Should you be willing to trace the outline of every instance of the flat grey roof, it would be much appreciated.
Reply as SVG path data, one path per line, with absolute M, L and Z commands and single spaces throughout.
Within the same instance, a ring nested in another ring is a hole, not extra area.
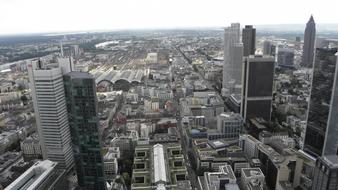
M 93 75 L 89 74 L 91 73 L 77 71 L 74 71 L 70 72 L 66 74 L 65 75 L 65 76 L 69 76 L 73 78 L 94 78 Z
M 327 156 L 323 156 L 322 159 L 324 161 L 331 167 L 336 168 L 338 168 L 338 155 L 325 155 Z
M 248 177 L 249 178 L 253 176 L 264 176 L 264 175 L 260 169 L 261 168 L 242 168 L 242 170 L 244 173 L 245 177 Z

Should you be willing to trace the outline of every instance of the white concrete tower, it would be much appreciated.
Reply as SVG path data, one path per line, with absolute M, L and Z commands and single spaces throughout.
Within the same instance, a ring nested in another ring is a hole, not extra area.
M 234 88 L 230 85 L 241 84 L 240 80 L 236 81 L 237 75 L 241 76 L 241 65 L 242 61 L 243 53 L 243 46 L 241 42 L 240 44 L 240 24 L 238 23 L 232 23 L 230 27 L 226 27 L 224 30 L 224 57 L 223 74 L 222 91 L 222 95 L 225 96 L 229 96 L 232 92 L 231 88 Z M 240 73 L 236 73 L 236 72 L 240 72 Z
M 61 66 L 54 68 L 45 68 L 40 60 L 35 60 L 28 64 L 28 71 L 30 82 L 30 86 L 33 103 L 36 119 L 37 129 L 43 154 L 43 159 L 48 159 L 54 162 L 58 162 L 58 167 L 65 169 L 69 169 L 74 165 L 71 143 L 70 131 L 68 121 L 68 116 L 64 92 L 63 73 L 62 71 L 69 71 L 72 69 L 60 68 Z M 62 67 L 68 67 L 64 63 Z

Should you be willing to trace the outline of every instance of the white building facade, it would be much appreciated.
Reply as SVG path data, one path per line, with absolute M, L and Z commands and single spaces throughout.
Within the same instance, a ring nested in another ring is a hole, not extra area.
M 59 168 L 68 169 L 72 167 L 74 163 L 73 159 L 73 154 L 71 145 L 71 141 L 67 110 L 65 98 L 63 78 L 63 74 L 71 71 L 71 66 L 63 63 L 59 67 L 53 68 L 47 68 L 43 66 L 41 60 L 33 61 L 28 64 L 28 71 L 30 82 L 30 86 L 36 119 L 37 129 L 43 155 L 43 159 L 48 159 L 54 162 L 57 162 Z

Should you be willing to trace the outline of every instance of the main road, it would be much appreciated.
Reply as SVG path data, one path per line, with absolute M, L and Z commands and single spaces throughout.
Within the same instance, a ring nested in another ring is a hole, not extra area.
M 182 119 L 180 113 L 179 99 L 176 94 L 175 92 L 174 95 L 174 107 L 175 105 L 177 123 L 180 136 L 180 140 L 182 149 L 182 153 L 184 156 L 186 161 L 186 165 L 188 173 L 188 177 L 191 183 L 192 189 L 194 190 L 198 188 L 198 184 L 197 177 L 195 171 L 192 167 L 191 161 L 190 161 L 188 156 L 189 148 L 187 147 L 187 143 L 185 143 L 185 139 L 183 131 L 183 128 L 181 120 Z M 187 64 L 184 59 L 178 59 L 179 60 L 186 63 Z M 173 78 L 178 78 L 178 76 L 174 76 Z M 171 85 L 173 85 L 172 83 L 171 81 Z M 175 60 L 176 62 L 177 60 L 177 59 Z

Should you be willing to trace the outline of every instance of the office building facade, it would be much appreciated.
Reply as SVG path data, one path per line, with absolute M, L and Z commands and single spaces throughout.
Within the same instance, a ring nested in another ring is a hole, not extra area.
M 312 190 L 334 190 L 338 189 L 338 156 L 336 155 L 329 155 L 327 156 L 319 157 L 316 162 L 315 168 L 314 171 L 314 175 L 312 187 Z
M 314 55 L 314 51 L 316 31 L 316 25 L 314 21 L 312 14 L 309 20 L 306 25 L 304 36 L 304 42 L 302 58 L 302 65 L 306 67 L 312 68 L 313 64 Z
M 20 142 L 20 147 L 23 154 L 23 157 L 25 161 L 30 161 L 36 159 L 42 159 L 42 152 L 40 142 L 36 139 L 28 137 L 24 140 Z
M 243 44 L 241 43 L 236 43 L 238 44 L 234 44 L 230 53 L 231 54 L 230 57 L 232 61 L 231 60 L 230 75 L 231 79 L 234 83 L 236 85 L 241 85 L 242 83 L 242 73 L 243 55 Z M 232 94 L 237 90 L 232 90 L 231 93 Z
M 272 93 L 273 89 L 274 69 L 274 57 L 270 56 L 250 56 L 245 59 L 243 66 L 243 79 L 242 96 L 241 111 L 241 115 L 245 121 L 257 117 L 262 118 L 268 122 L 270 121 L 271 117 Z
M 242 34 L 243 49 L 243 56 L 247 56 L 256 54 L 255 53 L 256 43 L 256 29 L 251 25 L 246 25 L 244 29 L 243 27 Z
M 99 130 L 99 125 L 97 113 L 98 112 L 97 103 L 95 79 L 89 73 L 81 72 L 71 72 L 64 75 L 64 85 L 67 105 L 71 135 L 77 175 L 79 186 L 88 189 L 102 190 L 106 189 L 105 185 L 103 157 L 101 151 L 101 140 Z
M 270 41 L 267 40 L 263 42 L 263 55 L 266 55 L 275 56 L 276 52 L 276 46 Z
M 241 73 L 242 60 L 243 52 L 243 45 L 240 41 L 240 24 L 238 23 L 232 23 L 230 27 L 226 27 L 224 30 L 224 58 L 223 71 L 222 94 L 224 96 L 229 96 L 231 93 L 231 83 L 235 83 L 240 84 L 241 82 L 241 77 L 240 79 Z
M 326 155 L 336 155 L 338 152 L 338 130 L 336 124 L 338 123 L 337 112 L 338 104 L 337 61 L 337 48 L 317 48 L 314 66 L 311 92 L 307 116 L 307 125 L 305 134 L 305 138 L 303 150 L 315 157 Z
M 243 123 L 243 120 L 240 114 L 239 114 L 231 112 L 229 113 L 224 113 L 220 114 L 217 118 L 217 130 L 220 134 L 224 134 L 225 135 L 224 137 L 228 139 L 237 139 L 239 138 L 239 134 L 241 131 Z
M 59 168 L 68 169 L 74 165 L 70 134 L 66 104 L 63 83 L 63 74 L 71 71 L 71 65 L 62 64 L 51 67 L 45 65 L 39 59 L 28 64 L 28 73 L 30 81 L 30 86 L 36 120 L 37 129 L 42 151 L 43 159 L 48 159 L 54 162 L 57 162 Z
M 292 67 L 294 63 L 294 50 L 289 48 L 278 48 L 278 52 L 277 61 L 278 66 L 283 67 Z

